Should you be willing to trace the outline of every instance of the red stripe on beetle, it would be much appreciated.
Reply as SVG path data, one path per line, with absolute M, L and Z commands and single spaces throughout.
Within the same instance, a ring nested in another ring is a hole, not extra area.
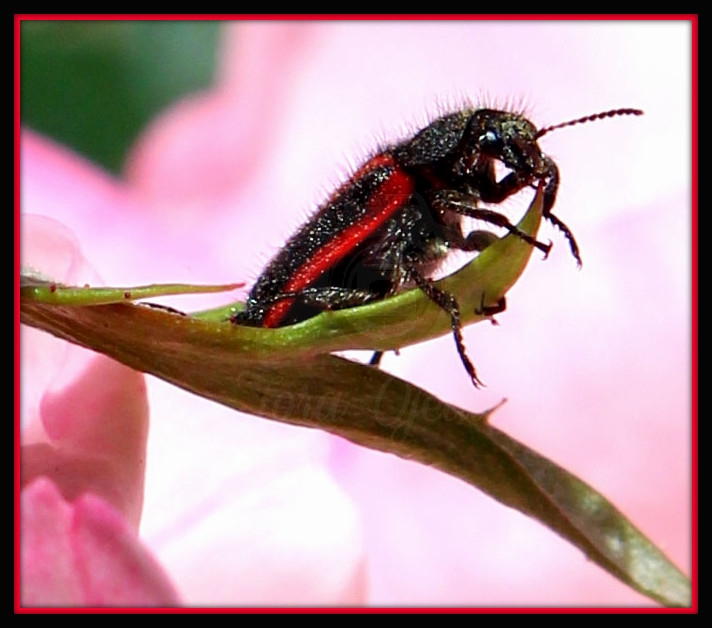
M 390 153 L 383 153 L 373 157 L 362 166 L 337 190 L 337 194 L 349 186 L 355 181 L 358 181 L 363 176 L 377 168 L 382 167 L 393 167 L 397 168 L 397 164 Z
M 363 171 L 382 166 L 395 166 L 394 172 L 377 190 L 369 201 L 367 213 L 357 222 L 342 231 L 320 249 L 301 267 L 293 275 L 281 290 L 286 293 L 297 292 L 308 287 L 326 271 L 334 266 L 355 249 L 356 246 L 370 236 L 406 203 L 414 191 L 415 185 L 413 179 L 407 174 L 398 168 L 391 155 L 381 155 L 374 161 L 369 162 L 366 167 L 358 171 L 355 176 Z M 280 300 L 272 306 L 263 319 L 263 326 L 270 328 L 277 327 L 292 306 L 294 298 Z

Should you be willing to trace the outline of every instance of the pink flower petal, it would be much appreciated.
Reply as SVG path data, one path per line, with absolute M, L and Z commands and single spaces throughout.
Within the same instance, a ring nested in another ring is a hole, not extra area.
M 210 199 L 233 191 L 248 183 L 272 152 L 272 144 L 284 130 L 282 104 L 294 80 L 294 70 L 307 46 L 310 28 L 307 24 L 298 30 L 287 24 L 271 23 L 256 23 L 245 29 L 240 26 L 226 27 L 224 35 L 225 43 L 217 84 L 207 93 L 189 96 L 172 107 L 149 126 L 135 146 L 127 162 L 127 177 L 134 188 L 153 200 L 160 199 L 167 205 L 173 202 L 185 204 L 187 199 Z M 240 64 L 232 62 L 239 57 Z
M 102 497 L 123 513 L 134 528 L 138 528 L 143 500 L 143 487 L 145 471 L 145 451 L 148 426 L 148 410 L 143 376 L 107 358 L 95 357 L 89 361 L 83 374 L 44 396 L 40 408 L 40 417 L 49 442 L 35 442 L 22 447 L 22 485 L 30 483 L 35 477 L 46 476 L 53 479 L 66 499 L 71 500 L 85 492 L 91 492 Z
M 288 476 L 282 473 L 258 482 L 235 478 L 241 490 L 233 495 L 215 496 L 197 510 L 180 534 L 172 538 L 156 539 L 156 551 L 185 595 L 186 604 L 204 606 L 244 606 L 363 605 L 369 600 L 359 514 L 351 502 L 318 464 L 291 468 Z
M 39 478 L 22 492 L 22 559 L 21 566 L 22 606 L 172 606 L 178 603 L 177 595 L 162 569 L 145 550 L 119 513 L 99 498 L 89 495 L 80 497 L 68 504 L 51 481 Z
M 54 479 L 66 499 L 71 500 L 84 492 L 93 491 L 114 505 L 137 528 L 140 520 L 145 469 L 145 453 L 148 425 L 148 409 L 144 379 L 142 375 L 107 358 L 65 343 L 35 330 L 25 329 L 23 333 L 23 371 L 26 423 L 23 439 L 24 449 L 22 459 L 23 484 L 29 484 L 35 477 L 46 475 Z M 60 223 L 41 216 L 24 216 L 23 221 L 23 260 L 64 282 L 77 282 L 77 277 L 96 276 L 83 258 L 71 233 Z

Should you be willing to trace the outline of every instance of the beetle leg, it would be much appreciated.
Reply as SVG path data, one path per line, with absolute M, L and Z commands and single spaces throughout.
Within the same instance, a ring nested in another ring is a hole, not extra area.
M 410 277 L 429 299 L 449 315 L 451 323 L 451 327 L 458 354 L 475 387 L 484 386 L 477 376 L 475 368 L 467 355 L 462 333 L 462 326 L 459 305 L 454 295 L 436 287 L 431 279 L 427 278 L 420 273 L 415 263 L 406 257 L 404 263 Z
M 506 297 L 501 297 L 498 302 L 494 305 L 489 306 L 485 305 L 485 293 L 482 292 L 480 306 L 475 311 L 476 314 L 486 316 L 494 326 L 499 324 L 493 317 L 497 314 L 506 310 Z
M 435 209 L 439 211 L 452 211 L 459 214 L 484 221 L 507 230 L 542 251 L 546 259 L 551 249 L 552 243 L 545 244 L 528 235 L 512 224 L 506 216 L 495 211 L 478 207 L 475 200 L 466 194 L 455 190 L 441 190 L 435 194 L 432 202 Z
M 462 231 L 461 225 L 452 225 L 446 229 L 445 235 L 450 247 L 459 250 L 467 252 L 480 252 L 500 238 L 496 234 L 485 230 L 476 230 L 472 231 L 465 236 Z
M 326 310 L 336 310 L 359 306 L 383 298 L 381 294 L 369 291 L 335 286 L 325 286 L 323 287 L 309 287 L 298 291 L 281 293 L 268 300 L 265 304 L 268 306 L 285 299 L 294 299 L 302 304 Z
M 547 181 L 544 188 L 544 200 L 543 215 L 548 220 L 563 233 L 569 243 L 572 253 L 576 260 L 579 267 L 583 266 L 580 255 L 579 248 L 571 230 L 567 225 L 551 212 L 551 210 L 555 202 L 559 183 L 559 172 L 558 167 L 552 159 L 547 157 L 546 159 L 547 175 Z
M 375 351 L 369 361 L 369 365 L 379 367 L 380 365 L 381 360 L 385 352 L 381 351 Z

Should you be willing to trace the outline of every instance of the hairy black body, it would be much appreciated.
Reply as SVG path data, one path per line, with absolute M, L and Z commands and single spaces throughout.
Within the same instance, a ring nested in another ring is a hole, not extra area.
M 641 115 L 638 109 L 618 109 L 539 130 L 520 114 L 490 109 L 466 109 L 440 117 L 412 137 L 377 153 L 350 177 L 288 242 L 263 271 L 248 296 L 246 308 L 232 317 L 233 323 L 266 327 L 279 327 L 303 321 L 326 309 L 344 309 L 383 299 L 409 286 L 416 286 L 449 315 L 458 353 L 475 386 L 481 384 L 463 345 L 459 306 L 455 296 L 437 288 L 429 275 L 450 250 L 479 251 L 492 241 L 489 233 L 480 231 L 463 233 L 463 218 L 474 218 L 508 230 L 548 254 L 551 247 L 519 231 L 505 215 L 481 205 L 498 204 L 525 188 L 542 186 L 544 198 L 543 216 L 562 231 L 579 266 L 581 261 L 578 245 L 569 227 L 552 213 L 559 184 L 559 169 L 553 160 L 541 151 L 537 141 L 547 132 L 565 126 L 616 115 Z M 508 172 L 501 180 L 496 179 L 497 162 Z M 504 309 L 503 301 L 485 312 L 491 314 Z

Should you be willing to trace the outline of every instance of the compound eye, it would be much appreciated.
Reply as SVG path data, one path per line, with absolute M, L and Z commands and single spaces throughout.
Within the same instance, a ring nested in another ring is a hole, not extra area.
M 479 141 L 482 144 L 494 144 L 497 140 L 497 134 L 493 131 L 490 130 L 485 132 L 480 136 Z
M 502 151 L 503 143 L 501 138 L 495 131 L 489 130 L 481 134 L 479 138 L 479 144 L 481 149 L 491 154 L 498 154 Z

